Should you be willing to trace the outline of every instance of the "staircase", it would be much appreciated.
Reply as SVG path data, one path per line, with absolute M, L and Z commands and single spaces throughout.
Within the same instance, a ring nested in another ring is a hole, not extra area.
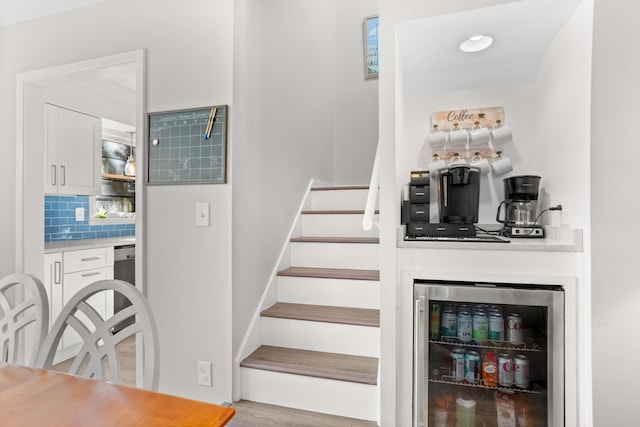
M 302 210 L 299 220 L 299 236 L 293 237 L 289 243 L 290 266 L 277 273 L 277 302 L 261 312 L 260 323 L 262 344 L 241 362 L 242 400 L 251 401 L 356 419 L 374 421 L 378 419 L 379 405 L 378 381 L 379 333 L 379 285 L 377 229 L 363 232 L 361 223 L 368 187 L 312 187 L 306 206 L 310 209 Z

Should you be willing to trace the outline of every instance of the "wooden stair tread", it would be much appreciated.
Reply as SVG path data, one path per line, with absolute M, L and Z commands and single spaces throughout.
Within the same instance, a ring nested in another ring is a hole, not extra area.
M 265 317 L 270 317 L 301 320 L 345 324 L 363 326 L 380 327 L 380 313 L 378 309 L 372 309 L 315 305 L 279 302 L 262 311 L 261 315 Z
M 242 367 L 315 377 L 373 385 L 377 385 L 378 358 L 321 352 L 262 345 L 239 364 Z
M 329 426 L 370 427 L 378 427 L 377 422 L 344 417 L 274 405 L 245 400 L 242 400 L 232 403 L 231 407 L 236 410 L 236 415 L 225 425 L 228 427 L 281 427 L 285 426 L 306 427 Z
M 312 186 L 311 191 L 321 191 L 342 190 L 368 190 L 370 186 L 366 185 L 353 185 L 349 186 L 331 186 L 313 187 Z
M 363 215 L 365 210 L 305 210 L 300 213 L 306 215 Z M 379 210 L 375 210 L 375 214 L 379 214 Z
M 289 267 L 289 268 L 282 270 L 277 273 L 278 276 L 302 277 L 336 279 L 361 280 L 379 281 L 379 270 L 346 269 L 330 268 L 297 267 L 296 267 Z
M 378 244 L 379 242 L 379 237 L 331 237 L 309 236 L 302 236 L 300 237 L 292 238 L 290 242 L 329 243 L 355 243 Z

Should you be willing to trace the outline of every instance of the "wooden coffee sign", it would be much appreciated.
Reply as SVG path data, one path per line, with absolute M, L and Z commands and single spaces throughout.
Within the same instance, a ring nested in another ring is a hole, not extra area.
M 437 130 L 446 131 L 457 129 L 464 129 L 468 130 L 476 126 L 476 122 L 481 127 L 493 128 L 497 124 L 504 123 L 504 111 L 503 107 L 487 107 L 483 108 L 451 110 L 435 112 L 431 114 L 430 130 L 432 131 L 437 124 Z

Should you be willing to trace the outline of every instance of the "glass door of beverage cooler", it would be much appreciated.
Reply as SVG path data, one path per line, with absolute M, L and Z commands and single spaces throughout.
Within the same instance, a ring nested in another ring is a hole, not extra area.
M 439 282 L 416 282 L 414 288 L 415 301 L 414 314 L 414 427 L 554 427 L 564 425 L 564 295 L 560 287 L 527 286 L 514 284 Z

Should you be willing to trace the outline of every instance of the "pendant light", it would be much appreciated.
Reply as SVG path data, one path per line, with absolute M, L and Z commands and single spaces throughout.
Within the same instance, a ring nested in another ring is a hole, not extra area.
M 136 132 L 129 132 L 130 134 L 130 153 L 124 169 L 124 175 L 129 176 L 136 176 L 136 164 L 135 160 L 133 156 L 133 136 Z

